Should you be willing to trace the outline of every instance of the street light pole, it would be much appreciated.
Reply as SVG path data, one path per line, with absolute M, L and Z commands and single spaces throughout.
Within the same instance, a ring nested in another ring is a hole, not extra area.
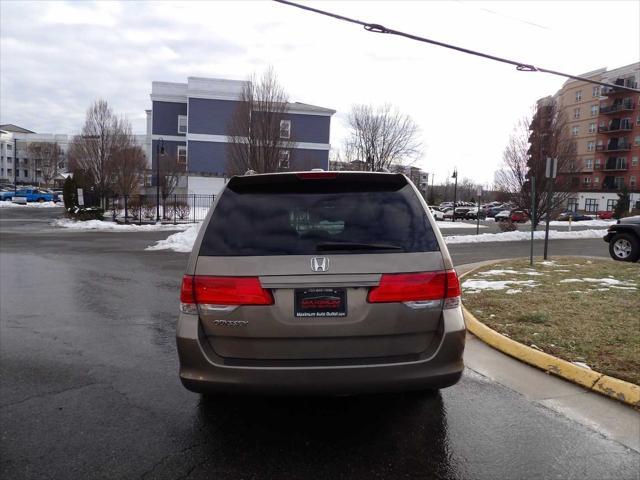
M 159 209 L 160 189 L 160 155 L 164 153 L 164 142 L 162 137 L 156 142 L 156 222 L 160 221 Z
M 454 201 L 453 208 L 452 221 L 455 222 L 455 214 L 457 199 L 457 179 L 458 177 L 457 168 L 455 168 L 452 176 L 455 180 L 454 187 Z
M 14 163 L 13 167 L 14 173 L 14 194 L 17 194 L 17 171 L 18 167 L 17 150 L 17 140 L 15 136 L 14 137 L 14 149 L 13 153 Z

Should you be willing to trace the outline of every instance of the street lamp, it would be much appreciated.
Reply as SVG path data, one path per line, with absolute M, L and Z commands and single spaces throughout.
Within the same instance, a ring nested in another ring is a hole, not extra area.
M 13 166 L 14 174 L 14 194 L 17 194 L 17 174 L 18 168 L 17 147 L 17 140 L 15 136 L 14 135 L 13 141 L 14 139 L 14 147 L 13 156 L 14 162 Z
M 160 221 L 159 209 L 160 189 L 160 155 L 164 155 L 165 152 L 164 147 L 164 142 L 163 138 L 159 138 L 156 144 L 156 222 Z
M 455 214 L 457 199 L 457 179 L 458 177 L 457 168 L 454 168 L 454 170 L 453 174 L 451 178 L 455 178 L 454 189 L 454 201 L 453 208 L 452 221 L 455 222 Z

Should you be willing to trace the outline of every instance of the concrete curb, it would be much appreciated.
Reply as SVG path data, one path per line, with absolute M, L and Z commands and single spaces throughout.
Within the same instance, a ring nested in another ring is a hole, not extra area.
M 590 390 L 610 397 L 635 407 L 640 407 L 640 386 L 581 367 L 543 352 L 539 351 L 515 341 L 497 332 L 483 324 L 463 306 L 463 311 L 466 325 L 468 330 L 480 339 L 492 347 L 527 364 L 531 365 L 582 386 Z M 479 266 L 459 276 L 461 279 L 477 270 Z

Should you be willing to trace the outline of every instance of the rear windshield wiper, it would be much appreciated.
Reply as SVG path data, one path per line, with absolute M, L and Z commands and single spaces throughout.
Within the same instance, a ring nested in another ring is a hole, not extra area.
M 318 251 L 361 250 L 404 250 L 404 248 L 400 246 L 391 244 L 358 243 L 353 242 L 324 242 L 316 244 L 316 250 Z

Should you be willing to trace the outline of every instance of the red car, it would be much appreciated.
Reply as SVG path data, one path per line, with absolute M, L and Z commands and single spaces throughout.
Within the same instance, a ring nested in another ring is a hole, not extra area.
M 608 220 L 613 219 L 613 211 L 598 211 L 597 214 L 599 219 Z
M 528 221 L 529 219 L 528 215 L 523 211 L 521 210 L 512 210 L 510 218 L 512 222 L 523 223 Z

